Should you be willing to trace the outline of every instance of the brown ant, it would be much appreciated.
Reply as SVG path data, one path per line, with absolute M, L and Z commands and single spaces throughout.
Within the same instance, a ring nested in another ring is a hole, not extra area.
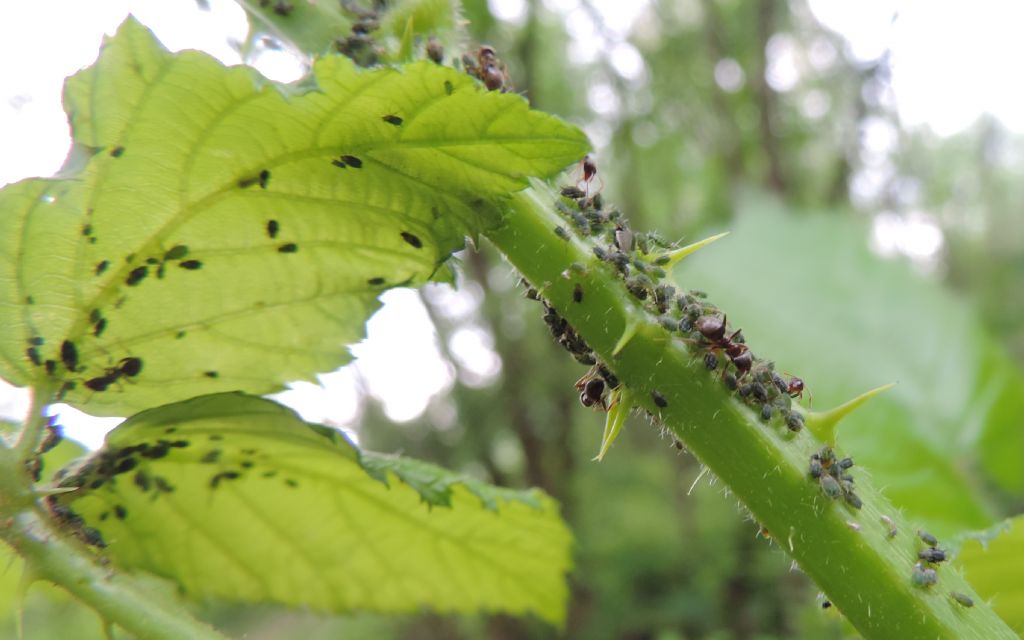
M 580 401 L 583 406 L 588 407 L 599 406 L 601 410 L 605 411 L 609 408 L 603 396 L 606 386 L 612 388 L 611 384 L 606 385 L 603 373 L 607 370 L 596 364 L 582 377 L 575 382 L 575 387 L 580 393 Z
M 738 329 L 730 335 L 726 337 L 727 316 L 719 317 L 715 315 L 704 315 L 697 319 L 695 326 L 704 338 L 711 342 L 711 350 L 723 350 L 737 370 L 736 380 L 740 379 L 749 372 L 753 364 L 753 356 L 746 345 L 736 340 L 743 329 Z
M 500 90 L 505 93 L 512 86 L 505 65 L 498 59 L 495 49 L 487 45 L 480 45 L 475 58 L 468 54 L 463 55 L 462 61 L 466 72 L 482 81 L 489 91 Z
M 582 190 L 588 198 L 589 196 L 589 187 L 594 178 L 597 178 L 600 184 L 595 193 L 595 195 L 601 192 L 604 186 L 603 180 L 598 174 L 597 166 L 596 162 L 589 153 L 580 161 L 579 168 L 581 176 L 576 182 L 576 186 Z
M 786 385 L 786 392 L 791 398 L 803 400 L 803 395 L 805 391 L 808 393 L 808 404 L 813 400 L 813 395 L 810 391 L 806 389 L 804 381 L 800 378 L 787 373 L 787 375 L 791 376 Z

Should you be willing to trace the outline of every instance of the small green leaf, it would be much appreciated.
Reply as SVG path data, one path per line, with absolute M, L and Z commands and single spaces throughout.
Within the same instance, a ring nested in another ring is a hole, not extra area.
M 1024 633 L 1024 545 L 1024 516 L 1018 516 L 994 527 L 990 532 L 984 532 L 979 539 L 969 539 L 961 547 L 955 558 L 955 564 L 963 569 L 972 586 L 991 603 L 995 610 L 1009 626 L 1019 633 Z
M 105 447 L 61 482 L 66 486 L 82 486 L 82 491 L 60 498 L 101 532 L 112 558 L 122 566 L 145 569 L 175 580 L 192 596 L 251 602 L 272 602 L 330 611 L 362 609 L 386 612 L 410 611 L 425 605 L 441 611 L 467 612 L 483 609 L 518 614 L 531 612 L 556 625 L 564 619 L 570 536 L 554 502 L 538 490 L 520 492 L 487 486 L 419 461 L 359 452 L 340 432 L 304 423 L 288 409 L 264 399 L 238 394 L 217 394 L 145 411 L 110 432 Z
M 317 61 L 314 80 L 295 86 L 276 86 L 245 67 L 227 68 L 197 51 L 170 54 L 131 18 L 105 46 L 96 64 L 68 80 L 64 95 L 77 147 L 95 154 L 75 179 L 25 181 L 0 191 L 0 282 L 10 283 L 0 291 L 0 375 L 19 385 L 65 381 L 65 401 L 99 415 L 117 415 L 213 391 L 272 392 L 284 383 L 338 367 L 350 359 L 345 346 L 359 340 L 383 290 L 449 276 L 443 263 L 472 236 L 499 222 L 495 201 L 527 184 L 528 176 L 552 176 L 587 150 L 584 134 L 551 116 L 531 111 L 520 96 L 487 92 L 465 74 L 427 62 L 396 68 L 359 69 L 338 55 Z

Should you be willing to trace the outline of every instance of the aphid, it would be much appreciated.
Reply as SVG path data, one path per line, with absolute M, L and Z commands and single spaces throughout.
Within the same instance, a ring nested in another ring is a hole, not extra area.
M 828 609 L 832 607 L 832 603 L 828 600 L 824 600 L 821 604 L 821 608 L 824 609 Z
M 136 472 L 133 478 L 133 482 L 138 488 L 144 492 L 147 492 L 150 488 L 150 480 L 148 474 L 142 470 Z
M 426 47 L 426 52 L 428 59 L 439 65 L 443 64 L 444 58 L 444 49 L 440 42 L 435 37 L 429 37 Z
M 131 271 L 126 279 L 125 283 L 129 286 L 137 286 L 148 274 L 148 266 L 140 266 Z
M 107 320 L 104 318 L 100 318 L 94 325 L 93 329 L 93 333 L 94 337 L 100 337 L 104 330 L 107 324 Z
M 931 547 L 936 547 L 939 541 L 931 534 L 923 530 L 919 530 L 917 531 L 919 538 Z
M 279 253 L 295 253 L 298 251 L 298 247 L 296 243 L 285 243 L 287 244 L 280 245 L 277 249 Z
M 219 373 L 216 371 L 212 370 L 208 370 L 203 373 L 204 376 L 213 379 L 215 379 L 219 377 Z
M 882 514 L 881 519 L 882 523 L 886 525 L 888 529 L 887 536 L 890 539 L 895 537 L 898 532 L 897 527 L 894 521 L 888 516 Z
M 670 316 L 664 315 L 659 317 L 659 323 L 665 331 L 672 332 L 676 331 L 678 327 L 676 320 Z
M 401 126 L 403 122 L 402 118 L 396 115 L 386 115 L 382 116 L 382 120 L 387 123 L 396 126 Z
M 616 245 L 620 251 L 627 253 L 632 250 L 634 242 L 634 236 L 632 231 L 627 227 L 621 224 L 616 224 L 614 235 Z
M 863 507 L 863 503 L 859 496 L 851 490 L 846 490 L 844 493 L 844 497 L 847 503 L 851 506 L 856 509 L 860 509 Z
M 962 593 L 953 591 L 949 594 L 957 603 L 965 607 L 969 608 L 974 606 L 974 602 L 973 599 Z
M 262 189 L 266 189 L 269 182 L 270 176 L 270 171 L 265 169 L 260 171 L 258 177 L 258 181 L 259 185 Z
M 755 382 L 752 386 L 752 394 L 755 399 L 762 403 L 766 403 L 768 400 L 767 391 L 764 386 L 759 383 Z
M 454 92 L 454 88 L 451 82 L 445 79 L 444 84 L 444 88 L 446 95 L 450 96 Z
M 781 393 L 787 393 L 788 387 L 786 381 L 782 379 L 782 377 L 772 371 L 771 375 L 771 379 L 773 383 L 778 388 Z
M 852 468 L 855 465 L 851 457 L 847 457 L 838 461 L 839 468 L 844 470 Z
M 350 155 L 343 155 L 339 158 L 347 165 L 357 169 L 361 168 L 363 164 L 361 160 L 357 157 Z
M 736 377 L 732 374 L 726 371 L 723 376 L 723 381 L 728 389 L 731 391 L 736 391 L 738 385 Z
M 830 475 L 827 474 L 820 476 L 819 481 L 824 491 L 829 498 L 835 499 L 839 497 L 843 494 L 842 488 L 838 481 Z
M 930 563 L 939 563 L 946 560 L 946 555 L 944 550 L 934 547 L 930 547 L 919 552 L 918 556 L 920 559 Z
M 123 506 L 119 505 L 114 505 L 114 513 L 116 517 L 120 520 L 124 520 L 127 516 L 127 511 Z
M 573 294 L 573 299 L 574 303 L 580 303 L 583 301 L 584 293 L 583 289 L 581 285 L 577 283 L 574 287 Z
M 787 428 L 791 431 L 798 432 L 802 430 L 804 426 L 804 419 L 802 415 L 791 411 L 785 418 Z
M 926 587 L 933 585 L 937 583 L 937 572 L 933 569 L 923 567 L 921 563 L 919 562 L 914 565 L 911 576 L 912 582 L 915 586 Z
M 684 333 L 688 333 L 693 330 L 693 322 L 689 317 L 685 316 L 680 319 L 678 323 L 678 327 L 679 331 Z
M 555 234 L 561 239 L 566 241 L 570 240 L 570 236 L 564 227 L 560 226 L 555 226 L 554 229 Z
M 342 160 L 336 159 L 332 159 L 331 163 L 332 163 L 333 166 L 340 168 L 346 168 L 347 166 Z
M 277 237 L 279 230 L 279 224 L 277 220 L 272 219 L 267 221 L 266 228 L 267 235 L 272 239 L 274 239 Z
M 385 284 L 385 279 L 382 277 L 375 277 L 367 280 L 367 284 L 371 286 L 380 286 Z
M 809 473 L 811 477 L 817 479 L 822 477 L 823 473 L 823 468 L 820 460 L 816 454 L 812 454 L 809 466 Z
M 772 406 L 767 403 L 762 405 L 760 414 L 761 420 L 767 422 L 771 420 L 772 416 Z
M 109 265 L 109 260 L 103 260 L 96 264 L 95 271 L 95 275 L 98 276 L 105 272 Z
M 189 254 L 189 248 L 185 245 L 175 245 L 164 254 L 163 260 L 167 261 L 170 260 L 180 260 Z
M 707 369 L 713 371 L 717 368 L 718 364 L 718 357 L 712 352 L 707 352 L 704 356 L 704 364 Z
M 668 406 L 668 402 L 660 392 L 656 390 L 652 390 L 650 395 L 654 403 L 660 408 L 665 408 Z
M 74 372 L 77 370 L 78 360 L 78 354 L 77 349 L 73 342 L 64 339 L 61 346 L 61 358 L 62 362 L 68 371 Z
M 118 158 L 122 156 L 125 150 L 124 146 L 115 146 L 109 153 L 110 157 Z
M 273 7 L 273 12 L 277 15 L 283 17 L 289 16 L 294 9 L 294 5 L 287 0 L 278 0 Z
M 406 231 L 402 231 L 401 234 L 402 239 L 413 247 L 417 249 L 422 248 L 422 243 L 419 237 L 411 233 Z
M 28 347 L 26 350 L 26 355 L 32 363 L 32 364 L 39 367 L 42 363 L 40 356 L 36 347 Z
M 599 246 L 593 246 L 592 250 L 595 256 L 599 259 L 605 261 L 609 260 L 609 256 L 607 251 L 603 248 Z
M 241 475 L 237 472 L 233 471 L 225 471 L 215 474 L 210 481 L 210 487 L 214 489 L 216 488 L 222 480 L 231 480 L 236 479 Z
M 179 263 L 179 267 L 183 268 L 187 270 L 199 270 L 202 266 L 202 261 L 191 259 L 193 260 L 186 260 Z
M 745 383 L 747 384 L 739 385 L 738 392 L 741 397 L 746 397 L 751 394 L 753 389 L 753 385 L 749 383 Z
M 577 187 L 575 186 L 563 186 L 560 191 L 561 195 L 573 199 L 577 199 L 585 197 L 585 192 Z

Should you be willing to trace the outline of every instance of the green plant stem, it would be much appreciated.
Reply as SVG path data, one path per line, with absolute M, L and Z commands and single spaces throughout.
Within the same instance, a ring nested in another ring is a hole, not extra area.
M 42 411 L 43 407 L 51 402 L 56 388 L 55 386 L 41 386 L 33 389 L 31 405 L 14 449 L 19 460 L 23 462 L 31 458 L 35 453 L 42 439 L 47 420 Z
M 24 461 L 36 448 L 45 425 L 40 398 L 50 398 L 50 389 L 38 390 L 16 449 L 0 448 L 0 537 L 24 559 L 27 573 L 34 579 L 44 579 L 62 587 L 82 602 L 93 608 L 109 623 L 114 623 L 141 638 L 174 639 L 223 640 L 223 636 L 208 625 L 197 620 L 185 609 L 175 604 L 168 590 L 155 588 L 155 580 L 124 573 L 104 564 L 100 556 L 79 542 L 45 513 L 37 501 L 29 475 L 25 471 Z
M 555 226 L 570 226 L 553 211 L 557 194 L 545 185 L 537 184 L 513 197 L 505 225 L 486 235 L 558 311 L 629 389 L 639 406 L 652 413 L 730 488 L 774 539 L 824 591 L 829 599 L 867 638 L 1013 639 L 1017 637 L 974 592 L 952 566 L 937 566 L 938 584 L 925 588 L 913 586 L 910 576 L 922 545 L 915 531 L 861 470 L 857 476 L 857 492 L 865 504 L 860 511 L 827 497 L 808 473 L 809 456 L 823 446 L 807 429 L 795 435 L 777 422 L 767 426 L 746 406 L 730 395 L 716 375 L 706 370 L 699 355 L 692 355 L 681 340 L 673 338 L 631 297 L 612 268 L 596 259 L 588 243 L 578 238 L 563 240 L 554 233 Z M 979 605 L 966 610 L 952 600 L 950 590 L 969 594 Z M 656 389 L 668 404 L 660 409 L 650 397 Z M 583 273 L 565 272 L 573 261 L 587 266 Z M 885 516 L 898 526 L 897 536 L 891 538 Z M 578 304 L 572 300 L 577 283 L 585 294 Z M 636 334 L 622 345 L 620 337 L 636 325 Z M 600 431 L 595 425 L 595 447 Z

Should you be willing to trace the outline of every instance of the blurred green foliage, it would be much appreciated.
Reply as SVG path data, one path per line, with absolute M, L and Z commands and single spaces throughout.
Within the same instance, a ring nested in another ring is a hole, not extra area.
M 632 28 L 604 23 L 596 2 L 566 2 L 560 14 L 539 0 L 526 0 L 515 23 L 494 19 L 485 0 L 463 2 L 472 43 L 491 43 L 508 66 L 514 86 L 536 106 L 581 124 L 596 142 L 605 198 L 623 208 L 638 229 L 656 229 L 672 240 L 733 228 L 733 236 L 695 258 L 678 274 L 688 286 L 705 287 L 746 333 L 754 350 L 806 379 L 815 407 L 824 409 L 872 386 L 897 381 L 898 387 L 840 428 L 840 440 L 910 514 L 950 533 L 1024 511 L 1021 434 L 1024 412 L 1018 363 L 1024 352 L 1024 221 L 1014 207 L 1021 199 L 1022 140 L 989 119 L 949 139 L 902 127 L 888 96 L 888 61 L 853 59 L 841 36 L 819 25 L 804 1 L 656 0 L 645 4 Z M 539 623 L 496 616 L 453 618 L 426 614 L 395 619 L 361 615 L 338 619 L 261 609 L 208 609 L 215 622 L 230 634 L 252 638 L 494 638 L 653 639 L 842 638 L 854 636 L 834 609 L 823 610 L 812 585 L 711 478 L 698 479 L 700 465 L 643 421 L 632 421 L 604 463 L 594 462 L 604 416 L 579 406 L 572 384 L 585 371 L 550 341 L 537 304 L 524 299 L 495 252 L 486 246 L 465 255 L 459 286 L 480 305 L 461 317 L 448 315 L 435 289 L 421 292 L 456 381 L 419 419 L 399 425 L 389 422 L 374 399 L 366 395 L 358 431 L 366 448 L 404 453 L 511 487 L 541 486 L 559 500 L 578 540 L 568 627 L 561 634 Z M 938 260 L 913 264 L 904 258 L 879 258 L 867 250 L 875 215 L 903 216 L 922 211 L 944 234 Z M 499 380 L 485 387 L 448 351 L 450 337 L 465 327 L 486 331 L 503 365 Z M 889 127 L 898 140 L 874 189 L 859 187 L 858 177 L 871 168 L 861 135 L 868 125 Z M 801 73 L 793 86 L 772 85 L 765 76 L 781 49 L 796 58 Z M 569 25 L 592 24 L 587 43 L 597 54 L 580 62 Z M 620 72 L 631 50 L 644 62 L 635 75 Z M 927 277 L 914 275 L 912 265 L 931 271 Z M 447 50 L 448 61 L 465 52 Z

